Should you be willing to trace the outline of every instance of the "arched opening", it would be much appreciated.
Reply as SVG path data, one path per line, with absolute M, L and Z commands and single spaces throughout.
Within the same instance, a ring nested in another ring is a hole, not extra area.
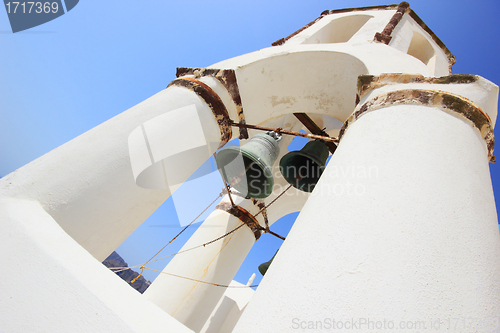
M 373 17 L 369 15 L 352 15 L 350 16 L 346 16 L 333 20 L 324 27 L 304 41 L 304 44 L 335 43 L 344 43 L 349 41 L 362 27 L 367 21 Z
M 412 56 L 418 59 L 428 66 L 431 64 L 431 60 L 435 55 L 434 49 L 427 39 L 424 36 L 417 32 L 414 32 L 407 53 Z

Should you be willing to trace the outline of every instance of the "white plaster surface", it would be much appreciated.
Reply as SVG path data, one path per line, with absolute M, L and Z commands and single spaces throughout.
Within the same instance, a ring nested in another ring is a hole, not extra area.
M 452 318 L 476 318 L 475 327 L 458 331 L 493 332 L 500 313 L 500 237 L 485 145 L 477 130 L 462 120 L 433 107 L 410 105 L 395 105 L 365 114 L 350 126 L 316 187 L 233 332 L 287 332 L 300 328 L 302 322 L 333 320 L 346 322 L 363 318 L 375 321 L 392 321 L 396 326 L 403 322 L 425 321 L 427 327 L 417 331 L 432 331 L 431 322 L 440 324 L 443 331 Z M 497 110 L 485 110 L 492 115 Z
M 209 318 L 200 332 L 203 333 L 231 333 L 234 327 L 254 293 L 253 289 L 233 280 L 230 284 L 231 288 L 227 288 L 223 295 L 215 307 Z
M 114 332 L 191 332 L 191 331 L 150 302 L 115 274 L 95 259 L 69 236 L 65 232 L 43 209 L 37 202 L 11 198 L 0 198 L 0 250 L 1 254 L 0 259 L 0 314 L 0 332 L 12 333 L 17 332 L 101 332 L 105 333 Z

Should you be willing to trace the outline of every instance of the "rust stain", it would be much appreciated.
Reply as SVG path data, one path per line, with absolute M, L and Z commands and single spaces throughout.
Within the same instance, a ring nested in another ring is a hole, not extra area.
M 269 227 L 269 224 L 267 211 L 266 206 L 264 201 L 259 199 L 251 198 L 253 204 L 258 207 L 261 212 L 262 216 L 263 214 L 264 222 L 266 227 Z
M 326 10 L 321 13 L 319 17 L 288 36 L 280 39 L 272 43 L 272 46 L 278 46 L 283 44 L 290 39 L 311 26 L 316 23 L 326 15 L 342 13 L 351 12 L 363 11 L 372 10 L 384 10 L 397 8 L 398 5 L 383 5 L 381 6 L 371 6 L 367 7 L 349 8 L 333 10 Z
M 257 241 L 259 239 L 262 233 L 262 226 L 258 222 L 255 217 L 242 207 L 236 205 L 232 205 L 228 202 L 222 202 L 216 206 L 216 210 L 217 209 L 224 211 L 234 216 L 247 225 L 253 232 Z
M 339 134 L 339 142 L 349 127 L 349 126 L 366 113 L 380 109 L 390 105 L 399 105 L 410 104 L 436 107 L 447 113 L 455 116 L 465 121 L 477 129 L 486 143 L 488 151 L 489 161 L 493 163 L 497 160 L 493 154 L 494 148 L 494 136 L 492 123 L 488 115 L 471 101 L 465 97 L 441 91 L 437 91 L 414 89 L 408 89 L 389 92 L 380 95 L 366 102 L 357 108 L 355 112 L 348 118 L 342 127 Z M 464 77 L 458 80 L 472 80 L 473 76 L 469 77 Z
M 231 139 L 232 133 L 230 122 L 231 122 L 226 108 L 219 96 L 206 84 L 198 80 L 187 77 L 182 77 L 174 80 L 169 84 L 167 88 L 173 86 L 178 86 L 186 88 L 196 93 L 199 97 L 203 99 L 210 108 L 218 124 L 221 134 L 221 138 L 219 148 L 221 148 Z
M 447 55 L 449 64 L 449 74 L 452 74 L 452 65 L 456 62 L 456 58 L 452 55 L 450 51 L 440 39 L 436 35 L 409 6 L 408 2 L 401 2 L 398 6 L 396 12 L 381 33 L 376 33 L 374 37 L 374 41 L 383 43 L 387 45 L 389 44 L 392 38 L 392 34 L 395 28 L 400 22 L 405 14 L 407 14 L 425 31 L 430 35 L 432 39 L 444 52 Z
M 453 70 L 453 66 L 456 62 L 456 58 L 453 54 L 449 54 L 451 55 L 448 55 L 448 65 L 449 75 L 451 75 Z
M 409 12 L 410 8 L 409 7 L 409 3 L 405 2 L 401 2 L 398 7 L 395 14 L 392 17 L 389 22 L 386 26 L 381 33 L 375 33 L 374 40 L 388 45 L 392 38 L 392 33 L 396 27 L 402 19 L 405 13 Z
M 296 101 L 296 99 L 292 96 L 281 97 L 281 98 L 277 96 L 271 96 L 270 98 L 272 106 L 274 107 L 280 104 L 294 104 Z
M 460 74 L 451 75 L 440 77 L 424 77 L 423 75 L 417 74 L 390 73 L 388 74 L 381 74 L 380 76 L 366 75 L 360 75 L 358 78 L 357 89 L 358 87 L 358 95 L 362 98 L 369 92 L 373 90 L 387 85 L 407 83 L 417 83 L 440 84 L 466 84 L 476 82 L 480 77 L 476 75 Z
M 452 74 L 452 67 L 456 60 L 455 56 L 451 54 L 450 50 L 446 47 L 446 46 L 437 36 L 422 20 L 414 11 L 410 9 L 409 12 L 410 17 L 418 24 L 422 27 L 422 29 L 428 33 L 436 44 L 440 47 L 447 56 L 448 57 L 449 65 L 449 74 Z
M 229 243 L 229 242 L 234 235 L 236 233 L 232 233 L 229 238 L 224 238 L 224 240 L 223 245 L 208 264 L 206 268 L 204 269 L 202 275 L 196 280 L 202 281 L 206 276 L 207 275 L 211 265 L 218 257 L 222 251 Z M 192 294 L 201 283 L 200 282 L 196 282 L 180 303 L 178 307 L 173 311 L 172 315 L 174 315 L 179 309 L 180 308 L 186 304 L 188 304 L 190 300 L 190 297 L 192 297 Z
M 202 68 L 196 68 L 178 67 L 176 73 L 177 77 L 180 77 L 188 75 L 194 75 L 197 77 L 207 76 L 211 76 L 215 78 L 225 87 L 236 106 L 239 120 L 240 123 L 245 124 L 245 120 L 241 98 L 235 72 L 233 69 L 224 69 Z M 239 139 L 248 139 L 248 133 L 246 128 L 239 128 Z

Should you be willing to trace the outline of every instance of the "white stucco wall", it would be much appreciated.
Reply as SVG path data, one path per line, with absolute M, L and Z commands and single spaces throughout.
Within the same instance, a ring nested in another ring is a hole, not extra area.
M 381 109 L 369 112 L 349 126 L 337 150 L 244 313 L 233 332 L 275 331 L 306 331 L 307 327 L 330 328 L 333 320 L 344 323 L 353 321 L 392 322 L 394 330 L 387 327 L 379 331 L 402 331 L 400 323 L 425 323 L 417 331 L 433 331 L 438 324 L 441 330 L 451 329 L 450 320 L 476 318 L 474 322 L 456 331 L 494 332 L 500 312 L 500 239 L 494 199 L 489 171 L 486 145 L 478 130 L 466 122 L 435 107 L 418 105 L 388 105 Z M 478 93 L 474 84 L 463 85 L 463 95 L 470 100 L 486 101 L 485 94 L 495 99 L 499 88 L 489 82 L 489 88 Z M 496 107 L 484 110 L 494 118 L 496 114 Z M 374 90 L 360 105 L 381 92 Z M 434 89 L 433 85 L 419 84 L 420 89 Z M 408 85 L 400 84 L 398 89 L 406 89 Z M 447 90 L 458 90 L 452 84 Z M 359 329 L 368 331 L 367 324 Z
M 0 264 L 2 268 L 0 272 L 0 314 L 0 332 L 107 332 L 192 332 L 146 299 L 119 277 L 99 262 L 70 237 L 37 202 L 18 199 L 0 198 L 0 226 L 2 230 L 0 245 Z

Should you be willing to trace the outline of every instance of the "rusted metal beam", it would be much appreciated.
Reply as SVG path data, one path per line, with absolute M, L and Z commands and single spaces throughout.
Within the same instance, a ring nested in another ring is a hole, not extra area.
M 297 136 L 304 137 L 312 139 L 335 143 L 338 142 L 338 138 L 313 134 L 296 132 L 285 130 L 281 128 L 272 128 L 254 125 L 246 124 L 239 124 L 231 120 L 230 125 L 238 127 L 242 127 L 259 130 L 277 132 L 275 133 L 281 134 Z
M 324 137 L 330 137 L 327 133 L 317 126 L 317 124 L 305 113 L 294 113 L 294 115 L 311 133 L 316 135 L 320 135 Z M 325 143 L 329 149 L 329 151 L 333 154 L 338 146 L 335 143 L 331 142 L 325 142 Z

